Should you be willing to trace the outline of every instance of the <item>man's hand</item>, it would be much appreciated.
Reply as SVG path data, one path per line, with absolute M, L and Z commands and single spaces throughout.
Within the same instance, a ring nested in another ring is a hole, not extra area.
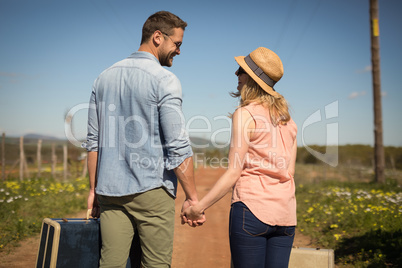
M 183 225 L 188 222 L 187 218 L 183 217 L 183 211 L 192 205 L 193 202 L 189 200 L 185 200 L 182 207 L 180 216 L 181 218 L 181 224 Z
M 181 216 L 182 224 L 187 223 L 189 226 L 194 227 L 201 226 L 206 221 L 206 217 L 204 213 L 198 210 L 197 210 L 195 205 L 190 206 L 186 204 L 183 204 L 183 208 L 181 214 Z
M 97 198 L 96 194 L 94 191 L 90 191 L 88 196 L 87 207 L 88 210 L 91 210 L 91 216 L 95 218 L 99 218 L 100 214 L 100 209 Z
M 197 204 L 198 202 L 197 194 L 195 185 L 194 174 L 193 158 L 192 156 L 185 159 L 179 166 L 174 169 L 174 171 L 184 191 L 186 198 L 182 207 L 181 220 L 181 224 L 187 223 L 191 226 L 195 227 L 202 225 L 205 221 L 205 216 L 198 218 L 190 219 L 182 212 L 186 209 Z
M 88 169 L 89 179 L 90 189 L 87 201 L 87 207 L 88 211 L 91 211 L 91 215 L 87 215 L 87 217 L 91 216 L 95 218 L 99 218 L 100 214 L 100 210 L 97 198 L 95 191 L 97 183 L 96 175 L 97 169 L 98 152 L 96 151 L 92 151 L 88 152 Z

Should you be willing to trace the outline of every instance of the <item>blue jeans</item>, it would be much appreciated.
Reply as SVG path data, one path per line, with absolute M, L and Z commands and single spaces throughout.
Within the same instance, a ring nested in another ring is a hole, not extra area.
M 240 202 L 236 202 L 232 206 L 230 213 L 229 232 L 232 261 L 235 268 L 275 268 L 288 267 L 288 263 L 293 243 L 295 231 L 295 226 L 272 226 L 264 223 L 257 219 L 244 203 Z

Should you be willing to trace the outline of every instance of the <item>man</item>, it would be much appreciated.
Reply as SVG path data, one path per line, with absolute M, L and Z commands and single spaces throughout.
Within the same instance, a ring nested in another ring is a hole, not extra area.
M 85 146 L 89 152 L 88 161 L 90 184 L 90 191 L 88 199 L 88 209 L 92 209 L 92 216 L 97 217 L 99 213 L 99 200 L 102 244 L 100 267 L 125 267 L 134 233 L 138 232 L 141 245 L 143 267 L 170 267 L 173 247 L 174 215 L 174 200 L 177 189 L 177 178 L 181 184 L 186 196 L 183 206 L 185 208 L 198 202 L 193 172 L 192 150 L 189 139 L 185 131 L 185 124 L 181 106 L 181 85 L 177 77 L 161 66 L 172 66 L 174 57 L 179 55 L 186 23 L 170 12 L 160 11 L 150 16 L 143 25 L 141 45 L 138 51 L 102 72 L 94 83 L 90 103 L 87 141 Z M 200 226 L 206 219 L 199 220 Z

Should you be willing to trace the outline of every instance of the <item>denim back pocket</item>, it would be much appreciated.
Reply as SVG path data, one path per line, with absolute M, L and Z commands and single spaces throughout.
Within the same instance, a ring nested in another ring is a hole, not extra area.
M 295 226 L 287 226 L 282 228 L 284 228 L 284 234 L 290 237 L 294 236 L 295 234 Z
M 252 236 L 260 236 L 266 234 L 268 231 L 270 226 L 262 222 L 257 218 L 254 215 L 249 209 L 245 208 L 243 208 L 243 230 L 247 233 Z

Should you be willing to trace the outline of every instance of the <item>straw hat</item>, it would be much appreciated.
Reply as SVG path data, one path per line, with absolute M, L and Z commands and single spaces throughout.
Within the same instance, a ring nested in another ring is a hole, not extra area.
M 255 50 L 251 52 L 248 56 L 239 56 L 234 58 L 240 66 L 244 69 L 251 78 L 261 86 L 261 88 L 269 94 L 275 97 L 280 97 L 280 94 L 275 91 L 273 87 L 275 83 L 279 81 L 283 75 L 283 66 L 279 56 L 269 49 L 262 47 L 260 47 Z

